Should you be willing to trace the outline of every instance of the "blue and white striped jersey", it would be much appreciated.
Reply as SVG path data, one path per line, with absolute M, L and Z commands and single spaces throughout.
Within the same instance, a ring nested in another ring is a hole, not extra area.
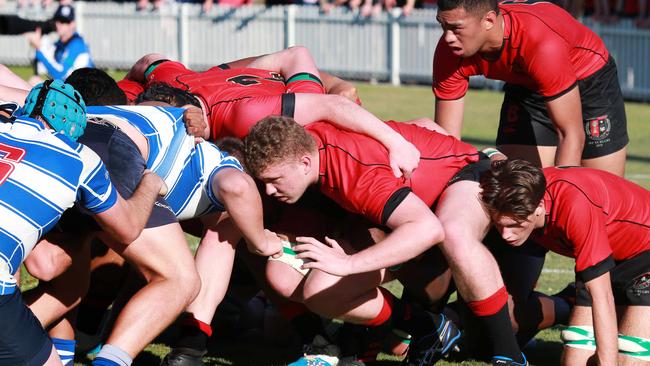
M 225 207 L 214 194 L 211 183 L 213 176 L 223 168 L 243 169 L 238 160 L 221 151 L 211 142 L 202 142 L 195 145 L 193 137 L 187 134 L 183 120 L 183 108 L 140 106 L 114 106 L 108 107 L 92 106 L 87 109 L 88 117 L 98 117 L 108 120 L 119 118 L 126 121 L 135 127 L 148 139 L 149 153 L 146 166 L 163 178 L 169 190 L 165 198 L 179 220 L 187 219 L 218 211 L 224 211 Z
M 94 214 L 100 213 L 110 208 L 116 203 L 117 195 L 110 181 L 108 173 L 99 157 L 90 149 L 69 139 L 64 135 L 45 128 L 39 121 L 27 118 L 18 118 L 12 123 L 0 123 L 0 218 L 0 295 L 9 294 L 15 291 L 16 282 L 12 275 L 16 272 L 24 259 L 31 251 L 41 236 L 51 229 L 64 211 L 76 202 Z

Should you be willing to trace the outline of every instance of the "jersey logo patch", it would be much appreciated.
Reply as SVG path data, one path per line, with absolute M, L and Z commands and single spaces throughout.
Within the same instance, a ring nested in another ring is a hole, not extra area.
M 588 138 L 594 141 L 600 141 L 605 139 L 609 136 L 611 129 L 611 124 L 610 120 L 607 115 L 603 115 L 592 119 L 588 119 L 585 124 L 585 132 Z
M 650 293 L 650 272 L 647 272 L 639 276 L 634 279 L 630 288 L 634 295 L 639 296 L 646 295 Z

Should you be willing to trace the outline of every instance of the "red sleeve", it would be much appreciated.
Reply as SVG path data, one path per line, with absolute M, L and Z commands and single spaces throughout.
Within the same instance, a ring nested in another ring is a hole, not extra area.
M 464 75 L 461 69 L 462 58 L 454 55 L 446 42 L 442 39 L 440 39 L 436 48 L 433 64 L 433 83 L 432 88 L 435 96 L 440 99 L 447 100 L 453 100 L 461 98 L 466 94 L 469 86 L 469 76 Z
M 122 79 L 117 83 L 120 89 L 124 92 L 126 96 L 128 101 L 131 102 L 135 101 L 138 95 L 144 91 L 144 86 L 138 82 L 126 79 Z
M 564 198 L 555 201 L 555 224 L 564 234 L 573 247 L 573 254 L 576 260 L 576 273 L 589 272 L 591 268 L 600 265 L 613 254 L 608 238 L 608 234 L 606 230 L 606 219 L 601 208 L 591 202 L 584 192 L 572 185 L 564 186 L 562 194 Z
M 542 40 L 535 37 L 528 37 L 522 51 L 527 53 L 522 55 L 526 63 L 527 72 L 532 79 L 536 82 L 539 94 L 547 98 L 559 97 L 575 85 L 577 81 L 576 72 L 573 66 L 568 45 L 563 39 L 556 35 L 549 35 L 547 31 Z
M 402 195 L 398 192 L 410 192 L 410 188 L 400 179 L 395 178 L 390 167 L 369 169 L 365 172 L 354 182 L 353 182 L 355 189 L 350 191 L 351 195 L 346 198 L 350 206 L 348 209 L 365 217 L 375 223 L 384 225 L 392 212 L 407 195 Z

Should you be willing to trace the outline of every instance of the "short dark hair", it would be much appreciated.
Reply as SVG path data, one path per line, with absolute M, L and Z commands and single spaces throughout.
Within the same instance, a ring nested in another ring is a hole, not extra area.
M 176 107 L 181 107 L 189 104 L 201 108 L 199 101 L 195 95 L 185 90 L 174 87 L 166 83 L 161 82 L 151 83 L 147 89 L 138 95 L 135 101 L 137 105 L 146 101 L 157 101 L 166 103 Z
M 475 15 L 482 16 L 490 11 L 494 11 L 499 15 L 498 0 L 438 0 L 437 4 L 439 12 L 453 10 L 459 8 L 464 8 L 466 12 Z
M 94 68 L 83 68 L 75 70 L 66 80 L 66 83 L 72 85 L 81 95 L 88 106 L 117 105 L 123 105 L 127 104 L 127 99 L 125 94 L 119 87 L 116 82 L 112 77 L 102 70 Z
M 543 198 L 546 187 L 546 180 L 541 169 L 524 160 L 501 160 L 493 162 L 490 170 L 481 176 L 480 185 L 482 189 L 481 198 L 484 206 L 492 216 L 507 215 L 519 221 L 525 221 L 535 210 Z
M 254 176 L 257 176 L 268 167 L 275 164 L 289 161 L 305 153 L 310 153 L 316 150 L 316 143 L 310 134 L 292 118 L 281 116 L 270 116 L 261 120 L 255 125 L 251 129 L 245 140 L 245 148 L 246 164 Z
M 244 165 L 245 158 L 244 157 L 244 152 L 245 148 L 244 143 L 241 139 L 229 136 L 226 136 L 216 141 L 215 144 L 221 151 L 226 153 L 229 155 L 234 157 Z M 247 168 L 244 166 L 245 170 Z

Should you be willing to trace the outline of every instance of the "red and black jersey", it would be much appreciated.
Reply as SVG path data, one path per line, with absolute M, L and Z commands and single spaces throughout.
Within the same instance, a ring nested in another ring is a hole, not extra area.
M 650 250 L 650 191 L 620 177 L 604 171 L 582 167 L 560 168 L 553 167 L 544 169 L 547 185 L 544 201 L 546 208 L 546 227 L 534 233 L 533 239 L 553 251 L 576 259 L 576 273 L 585 281 L 592 279 L 612 268 L 615 261 L 621 261 L 635 256 L 642 252 Z
M 271 114 L 280 114 L 282 106 L 282 96 L 286 89 L 284 80 L 280 74 L 271 71 L 247 68 L 227 69 L 217 66 L 202 72 L 198 72 L 188 69 L 180 62 L 166 61 L 155 67 L 151 73 L 147 75 L 147 83 L 164 82 L 172 86 L 186 90 L 194 94 L 202 100 L 206 107 L 211 129 L 211 139 L 215 140 L 222 137 L 231 136 L 242 138 L 247 135 L 250 128 L 259 120 Z M 247 103 L 254 100 L 254 103 Z
M 467 93 L 469 77 L 473 75 L 483 75 L 487 78 L 501 80 L 528 88 L 548 98 L 559 96 L 573 87 L 578 80 L 582 80 L 593 74 L 604 66 L 608 60 L 609 54 L 602 40 L 591 30 L 577 21 L 568 13 L 560 7 L 548 2 L 530 1 L 506 1 L 498 5 L 504 20 L 503 46 L 498 59 L 490 61 L 477 54 L 468 58 L 462 58 L 453 54 L 447 43 L 441 37 L 435 52 L 433 68 L 433 90 L 436 97 L 445 100 L 459 99 Z
M 388 152 L 385 147 L 375 140 L 367 136 L 341 130 L 329 124 L 321 122 L 311 124 L 305 127 L 316 141 L 319 150 L 320 172 L 319 182 L 321 191 L 347 210 L 364 216 L 375 223 L 385 224 L 393 211 L 411 191 L 431 207 L 451 179 L 461 168 L 479 159 L 476 148 L 453 137 L 444 135 L 413 125 L 390 121 L 386 123 L 416 146 L 421 154 L 420 163 L 410 179 L 396 178 L 390 168 Z

